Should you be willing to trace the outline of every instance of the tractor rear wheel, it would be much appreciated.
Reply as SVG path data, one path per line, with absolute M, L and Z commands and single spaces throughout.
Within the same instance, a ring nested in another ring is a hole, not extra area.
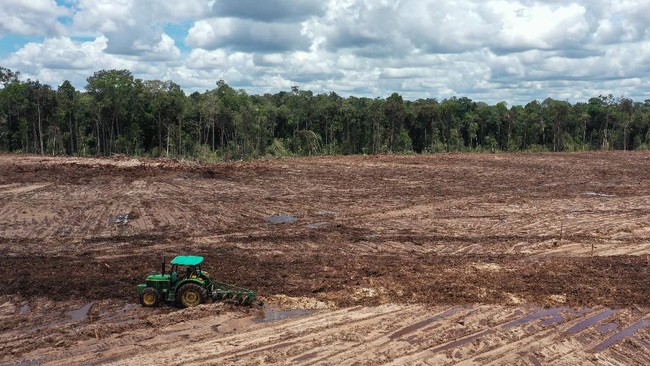
M 160 300 L 160 295 L 156 289 L 151 287 L 148 287 L 144 289 L 140 295 L 140 302 L 143 306 L 148 307 L 153 307 L 157 306 Z
M 178 294 L 178 301 L 182 307 L 186 308 L 195 306 L 199 305 L 204 302 L 206 295 L 206 290 L 202 287 L 196 284 L 190 283 L 182 286 Z

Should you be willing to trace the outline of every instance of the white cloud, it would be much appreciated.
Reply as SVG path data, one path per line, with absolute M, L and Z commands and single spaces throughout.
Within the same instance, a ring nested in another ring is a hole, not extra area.
M 521 4 L 513 3 L 498 2 L 492 4 L 496 15 L 500 20 L 501 26 L 495 41 L 490 43 L 492 48 L 527 49 L 556 49 L 571 46 L 576 46 L 585 40 L 589 32 L 589 26 L 585 17 L 585 7 L 574 3 L 560 6 L 535 5 L 527 9 L 521 8 Z
M 596 4 L 589 10 L 593 12 L 593 19 L 596 24 L 594 38 L 597 43 L 608 44 L 619 42 L 631 42 L 650 39 L 650 2 L 646 1 L 624 1 L 606 1 L 601 4 Z
M 71 7 L 56 6 L 53 0 L 13 1 L 0 9 L 0 34 L 43 35 L 45 40 L 14 47 L 0 64 L 56 86 L 64 79 L 77 80 L 76 86 L 84 86 L 86 77 L 101 69 L 128 68 L 140 79 L 172 79 L 189 91 L 209 89 L 220 79 L 252 93 L 285 90 L 294 85 L 317 92 L 335 91 L 343 95 L 385 97 L 396 91 L 408 98 L 464 96 L 488 102 L 506 100 L 511 104 L 549 97 L 577 100 L 600 94 L 621 94 L 643 100 L 650 92 L 650 1 L 615 0 L 460 0 L 453 2 L 438 0 L 330 0 L 326 1 L 290 0 L 251 1 L 191 0 L 176 2 L 157 0 L 70 0 Z
M 102 36 L 92 41 L 84 42 L 74 41 L 67 37 L 45 39 L 43 43 L 29 43 L 5 59 L 1 60 L 1 63 L 12 69 L 19 70 L 25 78 L 36 79 L 53 86 L 57 86 L 67 79 L 71 81 L 78 87 L 85 87 L 85 79 L 96 71 L 103 69 L 132 69 L 137 66 L 135 62 L 119 58 L 112 55 L 106 54 L 102 51 L 106 48 L 107 39 Z
M 159 61 L 164 60 L 172 60 L 180 56 L 180 51 L 171 37 L 163 32 L 163 28 L 165 24 L 178 22 L 203 16 L 209 13 L 210 9 L 206 1 L 196 0 L 187 0 L 180 2 L 145 0 L 79 0 L 73 19 L 72 30 L 82 34 L 104 34 L 108 39 L 106 52 L 116 54 L 131 55 L 138 56 L 145 60 Z
M 77 10 L 73 17 L 73 29 L 77 32 L 104 33 L 117 31 L 122 27 L 134 26 L 135 22 L 131 17 L 132 4 L 132 0 L 79 0 L 77 4 Z
M 71 13 L 69 9 L 62 6 L 58 6 L 54 0 L 12 0 L 10 1 L 4 1 L 0 7 L 0 37 L 5 34 L 11 33 L 21 35 L 44 35 L 55 36 L 64 34 L 65 30 L 63 26 L 56 18 L 67 16 Z
M 220 69 L 237 67 L 252 70 L 254 67 L 253 58 L 251 54 L 239 52 L 232 53 L 221 50 L 216 50 L 210 51 L 202 49 L 194 49 L 189 54 L 185 63 L 188 67 L 196 69 Z
M 300 49 L 308 49 L 312 42 L 302 32 L 302 27 L 300 23 L 272 23 L 234 18 L 213 18 L 196 22 L 189 31 L 185 42 L 190 46 L 208 49 L 226 48 L 238 51 L 257 52 L 266 52 L 289 51 Z
M 73 19 L 73 27 L 76 31 L 89 32 L 115 32 L 125 27 L 130 28 L 136 27 L 143 28 L 159 25 L 169 22 L 175 22 L 187 19 L 200 18 L 210 13 L 208 2 L 203 0 L 166 1 L 154 0 L 77 0 L 76 9 Z

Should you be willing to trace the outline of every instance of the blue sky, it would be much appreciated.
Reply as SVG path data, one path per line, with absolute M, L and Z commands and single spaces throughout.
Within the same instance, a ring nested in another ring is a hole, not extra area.
M 30 36 L 10 33 L 0 36 L 0 57 L 5 57 L 13 53 L 21 48 L 26 44 L 31 42 L 36 43 L 41 43 L 45 37 L 41 36 Z
M 242 88 L 251 93 L 277 92 L 295 85 L 318 93 L 334 91 L 342 95 L 382 97 L 398 92 L 408 99 L 465 96 L 477 101 L 521 104 L 550 97 L 576 102 L 600 95 L 626 96 L 638 101 L 650 98 L 650 1 L 558 0 L 465 0 L 453 1 L 427 0 L 265 0 L 188 0 L 173 2 L 161 0 L 4 0 L 0 12 L 0 66 L 21 72 L 23 78 L 37 79 L 56 87 L 68 79 L 78 88 L 84 88 L 86 78 L 101 69 L 130 69 L 137 78 L 175 81 L 188 92 L 212 89 L 221 78 L 234 88 Z

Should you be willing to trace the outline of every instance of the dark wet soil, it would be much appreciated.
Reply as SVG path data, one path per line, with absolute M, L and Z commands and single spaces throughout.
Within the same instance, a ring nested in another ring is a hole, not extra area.
M 632 256 L 618 256 L 587 258 L 551 258 L 534 262 L 520 260 L 520 256 L 500 255 L 478 255 L 446 256 L 419 254 L 406 257 L 398 255 L 343 254 L 334 250 L 317 254 L 294 254 L 289 261 L 285 255 L 258 256 L 250 251 L 231 247 L 222 247 L 197 253 L 205 258 L 204 266 L 208 269 L 212 277 L 256 289 L 260 295 L 284 294 L 290 296 L 315 296 L 322 292 L 353 291 L 358 288 L 380 285 L 388 289 L 386 297 L 355 300 L 351 296 L 334 299 L 339 305 L 370 304 L 388 300 L 395 302 L 414 302 L 438 304 L 491 303 L 497 304 L 507 302 L 504 293 L 515 294 L 532 303 L 544 303 L 549 295 L 566 294 L 566 305 L 577 306 L 598 304 L 607 306 L 650 305 L 650 290 L 648 286 L 647 265 L 645 258 Z M 8 281 L 0 283 L 0 292 L 7 294 L 19 294 L 25 297 L 47 296 L 57 300 L 69 298 L 100 299 L 132 299 L 135 295 L 135 287 L 149 272 L 157 269 L 159 258 L 152 255 L 136 255 L 123 258 L 101 260 L 74 256 L 28 257 L 3 257 L 0 261 L 0 276 Z M 477 271 L 471 266 L 482 263 L 499 264 L 507 271 Z

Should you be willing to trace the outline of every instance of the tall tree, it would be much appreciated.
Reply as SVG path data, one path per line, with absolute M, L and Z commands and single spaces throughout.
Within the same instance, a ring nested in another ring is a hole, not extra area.
M 86 91 L 93 97 L 96 104 L 97 131 L 98 141 L 98 153 L 107 154 L 112 154 L 113 144 L 117 137 L 123 133 L 127 124 L 130 123 L 128 111 L 129 105 L 129 101 L 136 97 L 134 78 L 129 70 L 103 70 L 96 72 L 92 76 L 87 79 Z
M 66 150 L 67 153 L 72 155 L 77 154 L 79 130 L 75 112 L 77 108 L 76 104 L 77 98 L 77 92 L 70 82 L 67 80 L 61 84 L 57 90 L 57 102 L 59 113 L 59 119 L 67 124 L 69 139 L 69 144 Z
M 25 83 L 27 96 L 29 104 L 28 115 L 32 125 L 34 146 L 38 148 L 37 152 L 42 155 L 45 154 L 45 141 L 44 131 L 48 130 L 48 126 L 55 109 L 55 94 L 49 85 L 42 84 L 38 81 L 29 80 Z
M 623 129 L 623 139 L 622 143 L 623 147 L 623 150 L 628 150 L 629 143 L 630 127 L 632 123 L 632 117 L 634 112 L 635 106 L 632 100 L 627 98 L 621 98 L 618 103 L 618 107 L 621 113 L 621 117 Z
M 389 145 L 391 151 L 396 152 L 397 133 L 401 128 L 406 116 L 405 112 L 405 108 L 402 96 L 397 93 L 393 93 L 390 97 L 387 98 L 384 107 L 384 112 L 390 124 L 390 141 Z

